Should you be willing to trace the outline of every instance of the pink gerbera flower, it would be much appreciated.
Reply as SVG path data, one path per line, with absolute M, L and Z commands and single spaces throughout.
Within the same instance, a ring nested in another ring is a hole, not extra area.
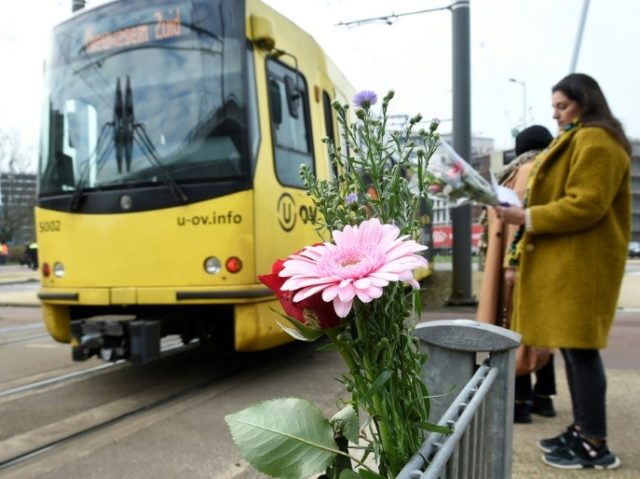
M 393 225 L 381 224 L 377 217 L 363 222 L 357 226 L 346 226 L 343 231 L 333 231 L 333 243 L 326 242 L 320 245 L 307 247 L 300 252 L 289 257 L 284 263 L 284 268 L 278 275 L 288 278 L 282 286 L 282 291 L 296 291 L 292 301 L 297 302 L 321 292 L 324 301 L 333 303 L 336 314 L 343 319 L 351 310 L 353 299 L 357 296 L 364 304 L 382 296 L 383 288 L 393 281 L 406 281 L 415 288 L 419 286 L 413 275 L 413 269 L 428 266 L 426 259 L 416 253 L 427 248 L 405 236 L 399 237 L 400 229 Z

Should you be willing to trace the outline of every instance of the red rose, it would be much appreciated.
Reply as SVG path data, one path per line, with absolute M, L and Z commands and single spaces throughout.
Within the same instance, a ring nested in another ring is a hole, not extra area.
M 273 263 L 271 274 L 257 276 L 258 279 L 275 293 L 286 314 L 291 317 L 305 324 L 303 310 L 297 305 L 293 303 L 293 297 L 295 293 L 291 291 L 282 291 L 281 288 L 286 279 L 279 276 L 280 271 L 282 271 L 284 260 L 278 259 Z
M 332 303 L 323 301 L 320 293 L 305 299 L 299 302 L 293 302 L 296 291 L 282 291 L 281 288 L 286 279 L 279 276 L 280 271 L 285 267 L 283 265 L 285 260 L 278 259 L 272 264 L 272 273 L 264 275 L 257 275 L 257 278 L 274 292 L 285 312 L 288 316 L 306 325 L 318 327 L 321 329 L 326 329 L 334 327 L 340 324 L 341 319 L 336 314 Z

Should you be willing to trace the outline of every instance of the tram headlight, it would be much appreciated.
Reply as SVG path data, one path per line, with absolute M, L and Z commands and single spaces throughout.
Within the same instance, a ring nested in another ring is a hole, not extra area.
M 65 270 L 63 264 L 60 262 L 55 262 L 53 266 L 53 273 L 56 278 L 61 278 L 65 275 Z
M 204 263 L 204 267 L 205 271 L 209 274 L 214 275 L 220 272 L 221 268 L 221 264 L 220 260 L 216 257 L 210 257 L 206 259 Z

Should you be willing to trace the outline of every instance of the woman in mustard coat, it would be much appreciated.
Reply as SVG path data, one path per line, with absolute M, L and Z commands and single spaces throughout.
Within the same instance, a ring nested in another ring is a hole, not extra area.
M 535 161 L 529 179 L 524 207 L 496 207 L 496 214 L 505 223 L 521 225 L 512 246 L 511 261 L 517 268 L 516 285 L 512 328 L 521 334 L 523 343 L 550 348 L 559 348 L 564 358 L 573 409 L 573 423 L 560 436 L 541 440 L 539 446 L 545 452 L 544 461 L 554 467 L 570 469 L 592 468 L 611 469 L 619 466 L 620 460 L 608 450 L 606 443 L 606 377 L 599 350 L 606 347 L 624 271 L 631 224 L 630 167 L 630 146 L 620 122 L 613 116 L 598 83 L 587 74 L 570 74 L 552 88 L 552 107 L 561 133 Z

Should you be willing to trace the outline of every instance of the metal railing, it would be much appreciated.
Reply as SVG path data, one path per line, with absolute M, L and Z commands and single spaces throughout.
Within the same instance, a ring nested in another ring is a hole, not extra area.
M 444 320 L 418 324 L 417 332 L 429 357 L 425 366 L 424 377 L 431 395 L 431 417 L 440 417 L 438 424 L 452 427 L 453 431 L 450 435 L 434 433 L 429 436 L 399 474 L 396 479 L 507 479 L 511 477 L 515 364 L 515 351 L 521 340 L 518 334 L 500 327 L 469 320 Z

